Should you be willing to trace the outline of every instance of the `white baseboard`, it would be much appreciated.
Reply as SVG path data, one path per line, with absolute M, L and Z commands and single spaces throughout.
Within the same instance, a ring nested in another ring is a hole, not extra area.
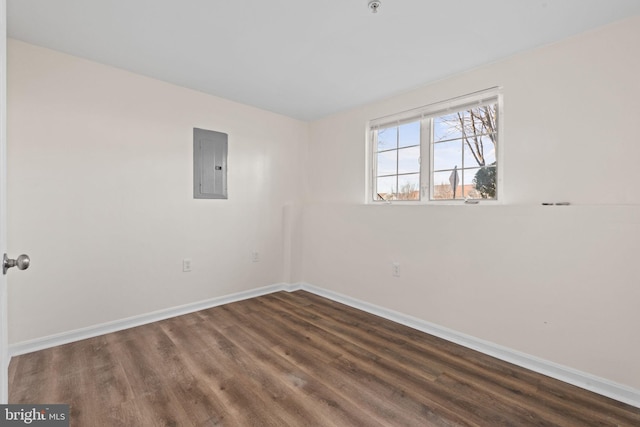
M 304 290 L 427 333 L 533 371 L 640 408 L 640 390 L 623 385 L 583 372 L 523 353 L 446 328 L 435 324 L 332 291 L 317 287 L 307 283 L 287 284 L 282 283 L 197 302 L 141 315 L 18 343 L 9 346 L 9 356 L 15 356 L 106 334 L 217 306 L 281 291 L 289 291 Z
M 152 312 L 123 319 L 100 324 L 13 344 L 9 345 L 9 356 L 15 356 L 98 336 L 159 321 L 213 307 L 247 299 L 280 291 L 291 291 L 300 289 L 300 286 L 281 283 L 236 293 L 224 296 Z
M 410 327 L 491 356 L 496 358 L 596 393 L 631 405 L 640 408 L 640 390 L 639 390 L 533 356 L 486 341 L 410 316 L 331 291 L 305 283 L 300 283 L 296 287 L 312 293 Z

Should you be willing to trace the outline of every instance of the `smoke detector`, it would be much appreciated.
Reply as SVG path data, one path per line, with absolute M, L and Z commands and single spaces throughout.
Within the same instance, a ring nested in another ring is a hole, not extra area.
M 369 0 L 368 6 L 372 13 L 377 13 L 381 5 L 381 2 L 377 0 L 371 0 L 370 2 Z

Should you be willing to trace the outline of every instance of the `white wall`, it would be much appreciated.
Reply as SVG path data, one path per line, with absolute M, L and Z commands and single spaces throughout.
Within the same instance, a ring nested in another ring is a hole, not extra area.
M 302 122 L 13 40 L 8 51 L 9 230 L 9 254 L 30 253 L 32 268 L 10 276 L 10 343 L 16 343 L 284 281 L 289 272 L 283 271 L 283 206 L 300 198 L 299 149 L 308 141 L 308 125 Z M 192 199 L 192 134 L 194 126 L 229 133 L 229 201 Z M 182 258 L 193 259 L 193 272 L 182 273 Z M 254 249 L 260 252 L 260 263 L 251 263 L 251 253 Z
M 628 386 L 640 389 L 640 308 L 640 271 L 637 266 L 640 255 L 640 147 L 637 128 L 640 100 L 640 18 L 633 18 L 556 44 L 522 54 L 394 97 L 312 123 L 307 158 L 308 182 L 303 210 L 301 265 L 297 279 L 406 314 Z M 368 120 L 495 86 L 504 87 L 504 171 L 506 206 L 364 206 L 365 168 L 365 128 Z M 571 207 L 541 207 L 542 201 L 571 201 Z M 391 261 L 401 262 L 401 278 L 391 277 Z

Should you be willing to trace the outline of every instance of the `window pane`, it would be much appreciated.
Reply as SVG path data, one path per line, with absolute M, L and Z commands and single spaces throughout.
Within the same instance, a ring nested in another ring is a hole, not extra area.
M 378 130 L 377 137 L 378 135 L 378 144 L 377 151 L 381 151 L 386 150 L 393 149 L 397 148 L 397 137 L 398 127 L 392 127 L 390 128 L 385 128 Z
M 377 178 L 377 183 L 376 192 L 385 200 L 393 200 L 397 191 L 397 176 L 393 176 L 391 177 L 385 177 Z
M 409 175 L 402 175 L 398 177 L 398 181 L 399 189 L 397 197 L 398 200 L 420 200 L 420 178 L 419 174 L 413 174 Z
M 399 147 L 415 146 L 420 144 L 420 121 L 413 122 L 399 126 Z
M 464 123 L 468 121 L 468 112 L 462 111 L 463 112 L 446 115 L 434 118 L 433 122 L 434 130 L 434 141 L 436 142 L 446 140 L 461 138 L 462 136 L 462 130 Z
M 468 138 L 469 144 L 464 143 L 464 168 L 472 167 L 483 166 L 482 162 L 484 159 L 484 165 L 490 165 L 496 161 L 495 152 L 495 146 L 490 137 L 488 136 L 484 136 L 480 137 L 472 137 Z
M 446 171 L 444 172 L 437 172 L 433 174 L 433 192 L 432 199 L 453 199 L 454 195 L 453 187 L 450 180 L 454 171 Z M 462 181 L 461 171 L 457 169 L 458 182 L 456 187 L 455 198 L 459 199 L 463 198 L 461 185 Z
M 397 174 L 397 160 L 398 150 L 392 150 L 390 151 L 382 152 L 377 154 L 377 176 Z
M 496 167 L 489 167 L 491 166 L 465 171 L 465 184 L 468 182 L 474 189 L 475 193 L 470 192 L 469 196 L 473 198 L 496 199 L 497 177 L 497 171 Z
M 455 166 L 462 167 L 462 140 L 455 140 L 455 141 L 436 143 L 433 150 L 433 166 L 434 170 L 453 169 Z
M 420 165 L 419 161 L 420 155 L 420 147 L 418 146 L 416 147 L 405 148 L 397 150 L 398 156 L 398 174 L 407 173 L 420 172 Z

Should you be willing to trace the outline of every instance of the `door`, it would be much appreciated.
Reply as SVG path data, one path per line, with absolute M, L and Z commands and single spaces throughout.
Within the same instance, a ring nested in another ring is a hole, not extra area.
M 6 237 L 6 179 L 7 175 L 6 168 L 6 85 L 7 78 L 6 67 L 6 0 L 0 0 L 0 256 L 6 253 L 7 244 Z M 8 402 L 8 365 L 9 361 L 8 352 L 8 348 L 7 309 L 8 305 L 7 296 L 7 276 L 4 274 L 0 274 L 0 393 L 0 405 Z
M 7 42 L 6 7 L 6 0 L 0 0 L 0 404 L 8 403 L 8 367 L 9 363 L 8 340 L 8 307 L 7 272 L 12 267 L 22 270 L 28 268 L 30 261 L 28 256 L 23 254 L 14 259 L 9 259 L 6 254 L 7 246 L 7 165 L 7 104 L 6 100 L 7 96 Z

